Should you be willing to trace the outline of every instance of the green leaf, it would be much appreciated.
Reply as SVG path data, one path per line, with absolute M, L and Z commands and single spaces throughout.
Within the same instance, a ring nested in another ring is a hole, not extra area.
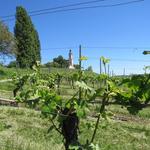
M 41 111 L 44 113 L 49 113 L 50 111 L 48 106 L 43 106 Z
M 88 57 L 85 56 L 81 56 L 80 60 L 83 61 L 88 60 Z
M 79 118 L 82 118 L 86 116 L 85 109 L 86 108 L 82 107 L 76 103 L 74 107 L 75 107 L 77 115 Z
M 54 128 L 53 124 L 48 130 L 47 132 L 50 133 Z
M 95 91 L 95 90 L 87 85 L 85 82 L 81 81 L 82 82 L 76 81 L 75 83 L 75 87 L 76 86 L 84 90 L 87 90 L 93 93 L 94 95 Z
M 102 60 L 103 64 L 106 64 L 110 62 L 110 59 L 106 58 L 103 56 L 101 56 L 100 59 Z
M 77 145 L 73 146 L 75 145 L 70 145 L 69 148 L 69 150 L 79 150 L 80 146 Z
M 66 104 L 66 108 L 70 109 L 71 105 L 72 104 L 68 103 Z
M 98 144 L 95 144 L 91 143 L 90 146 L 92 149 L 93 150 L 100 150 L 100 148 Z
M 85 124 L 87 128 L 87 129 L 94 128 L 94 125 L 96 125 L 92 122 L 86 122 L 86 124 Z

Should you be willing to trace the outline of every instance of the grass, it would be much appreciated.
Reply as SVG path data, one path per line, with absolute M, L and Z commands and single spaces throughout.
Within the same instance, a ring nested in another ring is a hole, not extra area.
M 108 107 L 107 105 L 107 109 L 116 114 L 124 115 L 127 116 L 132 117 L 130 116 L 135 117 L 133 114 L 133 116 L 129 114 L 129 113 L 126 107 L 122 107 L 119 105 L 109 105 Z M 139 113 L 135 116 L 142 118 L 147 119 L 145 118 L 150 119 L 150 107 L 146 107 L 148 108 L 145 108 L 139 111 Z
M 40 115 L 40 112 L 35 111 L 30 109 L 22 108 L 18 108 L 0 106 L 0 144 L 1 150 L 59 150 L 63 150 L 64 148 L 62 142 L 62 138 L 57 132 L 53 130 L 49 133 L 47 132 L 51 124 L 47 119 L 43 119 Z M 146 118 L 143 122 L 133 120 L 125 121 L 111 120 L 105 121 L 107 120 L 102 120 L 99 126 L 99 128 L 96 136 L 95 143 L 99 144 L 101 150 L 150 150 L 150 120 Z M 79 137 L 81 143 L 85 143 L 86 139 L 90 139 L 93 131 L 93 127 L 89 129 L 86 125 L 87 122 L 94 123 L 93 119 L 85 119 L 80 122 L 80 130 L 81 134 Z
M 11 77 L 16 73 L 22 75 L 27 73 L 31 73 L 33 71 L 30 69 L 23 69 L 13 68 L 9 68 L 1 66 L 0 67 L 0 80 L 7 79 L 13 78 Z
M 4 82 L 0 82 L 0 89 L 2 90 L 9 91 L 13 91 L 13 90 L 15 86 L 13 82 L 11 81 L 8 81 Z
M 13 83 L 13 81 L 8 81 L 4 82 L 2 81 L 1 83 L 1 80 L 4 80 L 11 79 L 14 74 L 16 73 L 22 75 L 27 73 L 31 73 L 34 72 L 30 69 L 24 69 L 12 68 L 8 68 L 0 66 L 0 90 L 7 91 L 12 92 L 15 86 Z M 70 74 L 77 72 L 78 70 L 74 69 L 76 70 L 70 70 L 66 68 L 67 69 L 63 68 L 50 68 L 50 70 L 47 68 L 41 68 L 41 72 L 44 74 L 51 73 L 55 73 L 60 72 L 58 73 L 66 74 L 66 71 L 69 75 Z M 73 95 L 74 91 L 74 89 L 72 89 L 68 82 L 64 81 L 63 82 L 60 87 L 61 87 L 60 89 L 61 95 L 65 95 L 66 97 L 66 95 L 70 96 Z M 5 97 L 5 93 L 6 93 L 5 91 L 3 95 L 2 93 L 2 96 L 0 96 L 1 97 L 2 97 L 7 98 L 9 97 L 7 93 Z M 96 74 L 94 73 L 90 72 L 86 71 L 87 74 Z M 2 92 L 0 92 L 1 95 Z
M 140 125 L 135 122 L 118 122 L 114 121 L 106 122 L 108 121 L 104 121 L 99 125 L 99 129 L 96 136 L 96 143 L 99 144 L 101 149 L 104 150 L 146 150 L 150 149 L 150 143 L 149 145 L 150 140 L 150 136 L 149 131 L 150 133 L 150 128 L 145 125 L 147 124 L 144 124 Z M 82 141 L 84 141 L 84 137 L 88 137 L 87 138 L 91 136 L 90 131 L 86 132 L 87 130 L 87 128 L 84 135 L 82 135 Z
M 6 79 L 10 79 L 15 73 L 22 75 L 27 73 L 31 73 L 34 71 L 30 69 L 11 68 L 7 68 L 7 67 L 0 66 L 0 80 Z M 41 68 L 41 72 L 44 73 L 59 73 L 57 72 L 64 74 L 67 72 L 68 73 L 74 73 L 78 71 L 79 70 L 74 69 L 76 70 L 70 70 L 66 68 L 49 68 L 51 69 L 47 68 Z M 93 74 L 91 72 L 87 72 L 89 75 L 89 73 Z
M 6 82 L 0 82 L 0 98 L 11 99 L 13 99 L 13 90 L 15 86 L 14 85 L 12 81 L 8 81 Z
M 11 91 L 0 90 L 0 98 L 9 99 L 11 100 L 14 99 L 13 94 L 13 92 Z
M 0 150 L 60 150 L 64 149 L 62 142 L 63 138 L 54 130 L 49 133 L 47 132 L 50 126 L 51 126 L 50 122 L 46 119 L 41 118 L 40 113 L 36 111 L 24 108 L 17 108 L 0 106 Z M 150 150 L 150 108 L 146 108 L 142 110 L 135 116 L 130 115 L 126 108 L 122 108 L 118 105 L 111 105 L 106 108 L 117 116 L 123 116 L 128 118 L 127 121 L 121 121 L 116 119 L 108 120 L 102 120 L 99 126 L 95 141 L 94 143 L 99 145 L 101 150 Z M 91 138 L 93 132 L 93 128 L 88 128 L 86 124 L 90 122 L 91 124 L 95 123 L 95 118 L 89 118 L 81 121 L 80 124 L 80 132 L 82 133 L 79 137 L 81 143 L 86 143 L 86 140 Z M 14 89 L 14 85 L 12 81 L 6 82 L 0 82 L 0 97 L 12 99 L 13 98 L 12 91 Z M 61 95 L 63 95 L 66 99 L 70 96 L 76 91 L 69 86 L 69 85 L 64 83 L 60 89 Z M 11 69 L 5 68 L 0 68 L 0 79 L 10 78 L 10 77 L 16 70 L 12 68 Z M 22 74 L 27 72 L 29 70 L 18 70 Z M 58 71 L 57 69 L 53 69 L 49 71 L 55 72 Z M 94 108 L 93 104 L 90 109 L 91 113 Z M 48 71 L 47 69 L 43 69 L 43 73 Z M 65 70 L 58 69 L 62 71 L 66 71 Z
M 39 112 L 32 110 L 20 108 L 2 107 L 0 107 L 0 144 L 1 150 L 50 150 L 48 149 L 57 150 L 55 149 L 61 150 L 63 145 L 62 144 L 62 140 L 58 134 L 54 131 L 53 132 L 48 134 L 47 131 L 51 124 L 46 120 L 41 118 Z

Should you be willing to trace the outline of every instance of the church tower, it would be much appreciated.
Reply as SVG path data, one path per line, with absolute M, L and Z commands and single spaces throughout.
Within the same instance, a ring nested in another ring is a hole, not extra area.
M 69 69 L 75 69 L 73 65 L 73 55 L 71 49 L 69 52 Z

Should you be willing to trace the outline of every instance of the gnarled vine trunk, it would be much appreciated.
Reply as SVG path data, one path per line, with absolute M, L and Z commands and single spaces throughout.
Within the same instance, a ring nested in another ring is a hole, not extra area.
M 66 150 L 69 150 L 69 146 L 72 145 L 74 145 L 75 143 L 75 145 L 79 143 L 78 140 L 78 131 L 79 119 L 76 113 L 75 112 L 71 113 L 69 113 L 70 109 L 67 108 L 66 107 L 62 113 L 67 116 L 65 118 L 63 121 L 62 126 L 62 133 L 64 137 L 65 141 L 65 146 Z

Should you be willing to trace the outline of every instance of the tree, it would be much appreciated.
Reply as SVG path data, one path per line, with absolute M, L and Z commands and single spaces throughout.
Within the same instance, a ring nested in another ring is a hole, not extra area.
M 15 67 L 13 68 L 17 67 L 17 62 L 16 61 L 11 61 L 7 66 L 8 68 L 12 68 Z
M 62 69 L 64 66 L 64 68 L 68 67 L 68 60 L 64 59 L 63 56 L 59 55 L 58 57 L 53 59 L 54 64 L 55 63 L 58 63 Z
M 30 67 L 32 67 L 36 62 L 41 60 L 40 53 L 40 43 L 37 31 L 35 29 L 33 24 L 32 23 L 31 19 L 28 15 L 26 11 L 23 7 L 20 6 L 16 8 L 16 21 L 14 31 L 17 42 L 18 51 L 17 55 L 17 59 L 16 57 L 18 63 L 21 68 Z
M 90 66 L 85 70 L 92 72 L 93 72 L 92 66 Z
M 9 30 L 5 24 L 0 21 L 0 55 L 11 55 L 15 53 L 15 40 L 13 35 Z
M 35 46 L 36 56 L 36 60 L 42 61 L 41 60 L 41 56 L 40 51 L 41 47 L 38 33 L 35 29 L 35 36 L 34 34 L 35 38 Z
M 74 64 L 75 69 L 80 69 L 80 68 L 79 64 Z
M 43 65 L 48 68 L 50 67 L 54 67 L 59 68 L 61 66 L 56 62 L 49 62 Z

